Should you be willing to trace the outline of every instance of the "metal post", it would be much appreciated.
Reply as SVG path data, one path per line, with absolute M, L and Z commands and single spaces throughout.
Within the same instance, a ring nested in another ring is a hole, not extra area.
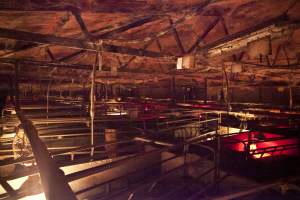
M 184 177 L 186 178 L 188 175 L 187 157 L 189 146 L 189 144 L 186 144 L 184 146 Z M 186 143 L 186 139 L 185 142 Z
M 172 99 L 172 103 L 176 103 L 176 82 L 175 75 L 173 75 L 171 79 L 171 85 Z
M 208 90 L 208 80 L 209 79 L 205 78 L 204 85 L 204 103 L 207 104 Z
M 293 98 L 292 87 L 290 84 L 289 89 L 289 108 L 291 112 L 293 109 Z
M 221 144 L 221 137 L 219 132 L 218 131 L 218 127 L 217 125 L 216 132 L 217 148 L 215 156 L 215 168 L 214 181 L 216 192 L 218 189 L 218 181 L 220 177 L 220 160 Z
M 47 106 L 46 107 L 47 116 L 46 117 L 48 120 L 49 106 L 49 94 L 51 82 L 51 80 L 48 84 L 47 90 L 46 101 Z
M 107 82 L 103 85 L 105 85 L 105 101 L 109 100 L 108 99 L 108 87 L 107 89 L 108 85 L 107 87 Z
M 95 155 L 94 154 L 94 147 L 93 149 L 94 141 L 94 126 L 95 108 L 95 101 L 94 103 L 95 97 L 95 72 L 96 66 L 98 62 L 98 58 L 101 56 L 97 55 L 101 53 L 98 50 L 97 53 L 95 57 L 95 62 L 93 66 L 93 68 L 91 74 L 91 81 L 90 98 L 90 114 L 91 132 L 91 147 L 92 145 L 91 152 L 91 156 Z M 100 61 L 99 64 L 101 63 Z
M 20 107 L 19 102 L 19 65 L 17 62 L 15 65 L 15 76 L 14 81 L 15 81 L 14 85 L 15 101 L 15 107 L 18 108 Z
M 250 150 L 251 144 L 251 133 L 249 130 L 248 135 L 248 140 L 245 151 L 246 159 L 247 161 L 250 157 L 250 152 L 251 148 Z

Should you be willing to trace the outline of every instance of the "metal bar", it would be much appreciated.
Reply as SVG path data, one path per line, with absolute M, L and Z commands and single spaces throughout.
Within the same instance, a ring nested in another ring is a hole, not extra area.
M 208 94 L 208 78 L 205 78 L 204 81 L 204 103 L 207 104 Z
M 183 46 L 178 33 L 176 27 L 175 27 L 172 19 L 170 18 L 169 17 L 169 22 L 171 25 L 172 30 L 177 44 L 179 48 L 180 49 L 182 54 L 185 54 L 185 50 Z
M 87 40 L 88 38 L 89 40 L 93 38 L 89 31 L 88 30 L 82 18 L 78 9 L 71 8 L 71 11 L 76 20 L 80 27 L 80 28 L 85 36 Z
M 19 63 L 24 65 L 37 66 L 45 67 L 49 67 L 53 68 L 58 67 L 73 69 L 78 70 L 86 70 L 91 71 L 92 67 L 92 65 L 76 64 L 69 64 L 57 62 L 49 62 L 30 60 L 19 59 L 9 58 L 0 58 L 0 63 L 12 64 Z M 170 76 L 166 73 L 152 73 L 143 71 L 139 72 L 119 71 L 118 70 L 118 74 L 121 75 L 126 75 L 128 76 L 134 74 L 143 76 L 141 75 L 143 75 L 147 74 L 155 76 L 158 76 L 163 74 L 165 76 Z M 110 71 L 99 71 L 95 74 L 97 74 L 97 76 L 108 76 L 110 75 Z M 135 57 L 136 56 L 132 57 L 135 58 Z
M 99 61 L 98 58 L 99 60 L 98 53 L 99 53 L 98 51 L 95 55 L 95 60 L 91 74 L 91 82 L 90 99 L 90 112 L 91 134 L 91 144 L 93 147 L 94 143 L 94 127 L 95 109 L 95 99 L 94 101 L 95 95 L 95 72 L 96 66 Z M 91 148 L 91 156 L 93 156 L 93 154 L 94 148 Z
M 80 39 L 76 39 L 56 36 L 52 35 L 36 33 L 10 29 L 4 28 L 0 28 L 0 37 L 19 40 L 24 41 L 39 43 L 70 47 L 70 48 L 83 49 L 91 51 L 97 51 L 97 46 L 95 43 Z M 154 57 L 152 58 L 164 57 L 166 56 L 171 57 L 171 55 L 164 55 L 160 53 L 127 47 L 108 44 L 103 44 L 103 51 L 114 53 L 126 54 L 130 55 L 139 56 Z
M 128 67 L 129 64 L 137 58 L 137 56 L 134 56 L 130 58 L 124 65 L 120 66 L 120 70 L 121 69 Z M 150 40 L 148 43 L 143 46 L 142 50 L 146 50 L 155 40 Z
M 290 84 L 289 89 L 289 108 L 291 112 L 293 109 L 293 88 Z
M 214 186 L 215 184 L 213 183 L 211 184 L 209 184 L 200 190 L 200 191 L 188 198 L 188 200 L 194 200 L 199 199 L 199 196 L 203 194 L 205 192 L 210 188 Z M 218 180 L 217 181 L 218 184 L 223 181 L 223 180 L 229 176 L 229 174 L 226 174 L 223 176 Z
M 220 17 L 219 17 L 213 21 L 203 33 L 199 36 L 198 37 L 194 44 L 193 44 L 187 52 L 190 53 L 192 52 L 197 48 L 201 41 L 203 41 L 205 38 L 213 28 L 217 25 L 220 20 Z
M 44 47 L 46 48 L 46 51 L 53 62 L 54 61 L 56 60 L 49 47 Z
M 143 168 L 135 170 L 135 171 L 128 173 L 130 174 L 125 174 L 119 177 L 117 177 L 113 179 L 107 181 L 93 186 L 89 188 L 81 190 L 77 192 L 76 191 L 76 195 L 83 193 L 92 189 L 96 188 L 105 184 L 107 184 L 116 180 L 127 177 L 133 174 L 143 170 L 143 171 L 146 170 L 152 169 L 152 167 L 163 164 L 164 163 L 176 158 L 180 156 L 176 155 L 174 156 L 173 156 L 164 160 L 160 161 Z
M 238 38 L 242 37 L 251 33 L 262 29 L 280 22 L 287 21 L 287 16 L 285 15 L 281 15 L 276 17 L 275 17 L 261 23 L 257 24 L 257 25 L 244 30 L 227 36 L 216 41 L 206 45 L 198 49 L 199 51 L 203 51 L 214 48 L 225 43 L 232 41 Z
M 83 53 L 87 52 L 87 50 L 82 50 L 78 51 L 62 58 L 58 59 L 59 62 L 64 62 L 69 60 Z
M 249 151 L 249 154 L 252 155 L 262 154 L 262 152 L 265 153 L 273 153 L 280 150 L 278 150 L 279 147 L 283 147 L 282 148 L 280 151 L 291 149 L 297 149 L 299 146 L 299 144 L 291 144 L 289 145 L 275 146 L 263 148 L 252 150 Z
M 122 32 L 124 32 L 130 29 L 132 29 L 143 25 L 147 23 L 155 21 L 161 18 L 157 15 L 156 16 L 152 15 L 149 15 L 151 16 L 146 16 L 142 18 L 129 23 L 130 24 L 127 24 L 112 30 L 101 34 L 97 36 L 94 37 L 97 39 L 104 39 L 111 38 L 116 35 Z

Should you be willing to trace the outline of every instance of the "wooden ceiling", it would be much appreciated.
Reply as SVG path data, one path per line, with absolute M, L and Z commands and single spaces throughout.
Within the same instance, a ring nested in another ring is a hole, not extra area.
M 14 74 L 13 69 L 16 64 L 21 68 L 20 75 L 25 82 L 40 80 L 44 81 L 57 80 L 70 80 L 81 83 L 90 83 L 90 74 L 98 50 L 102 54 L 102 71 L 96 71 L 96 81 L 125 84 L 131 83 L 140 84 L 148 81 L 153 82 L 169 79 L 174 76 L 183 82 L 189 82 L 201 83 L 206 77 L 217 84 L 222 81 L 222 71 L 225 70 L 230 76 L 230 80 L 236 84 L 261 84 L 278 83 L 298 85 L 300 80 L 300 28 L 300 2 L 296 0 L 148 0 L 67 0 L 63 1 L 55 0 L 5 0 L 0 2 L 0 75 L 4 76 Z M 247 36 L 272 25 L 278 27 L 285 26 L 292 27 L 281 36 L 270 37 L 270 51 L 268 55 L 255 58 L 250 58 L 247 53 L 249 44 L 215 56 L 208 56 L 209 52 L 223 45 L 238 39 L 244 41 Z M 196 68 L 185 70 L 176 70 L 176 59 L 188 54 L 196 57 Z M 242 63 L 242 72 L 232 73 L 231 68 L 225 66 L 224 62 Z M 110 71 L 112 67 L 118 67 L 118 75 L 112 75 Z

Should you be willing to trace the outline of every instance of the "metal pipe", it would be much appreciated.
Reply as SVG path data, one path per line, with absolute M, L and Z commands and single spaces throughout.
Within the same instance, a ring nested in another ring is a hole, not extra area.
M 91 133 L 91 140 L 90 142 L 92 147 L 94 144 L 94 119 L 95 115 L 94 102 L 94 94 L 95 74 L 95 70 L 98 58 L 98 57 L 96 54 L 95 62 L 93 66 L 93 68 L 91 74 L 91 81 L 90 98 L 90 117 Z M 91 148 L 91 156 L 93 156 L 93 154 L 94 148 Z

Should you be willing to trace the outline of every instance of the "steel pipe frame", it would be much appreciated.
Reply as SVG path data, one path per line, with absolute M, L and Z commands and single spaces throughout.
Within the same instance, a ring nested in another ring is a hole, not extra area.
M 193 140 L 188 141 L 182 144 L 175 146 L 167 147 L 160 149 L 147 152 L 136 155 L 135 156 L 120 160 L 110 163 L 106 166 L 101 166 L 99 170 L 99 167 L 90 168 L 90 169 L 79 172 L 76 172 L 72 174 L 67 175 L 68 181 L 71 181 L 79 179 L 89 175 L 95 174 L 112 167 L 117 166 L 121 164 L 125 161 L 131 160 L 136 158 L 137 157 L 144 156 L 148 154 L 157 153 L 167 151 L 178 148 L 185 145 L 190 144 L 196 141 L 196 139 L 199 139 L 199 137 L 198 137 Z M 101 169 L 102 168 L 104 169 Z
M 28 170 L 24 171 L 26 172 L 18 175 L 21 175 L 16 177 L 15 175 L 13 176 L 6 177 L 3 179 L 5 182 L 9 180 L 16 179 L 20 177 L 33 175 L 38 174 L 38 170 L 35 168 L 33 168 L 33 169 L 29 171 Z M 70 165 L 79 164 L 87 162 L 89 162 L 91 158 L 87 158 L 89 159 L 81 159 L 74 162 L 75 161 L 68 162 L 70 163 L 66 162 L 68 163 L 63 163 L 63 165 L 60 164 L 62 163 L 59 163 L 60 168 L 61 166 L 66 166 Z M 20 198 L 24 196 L 24 195 L 18 195 L 18 198 Z M 14 191 L 18 193 L 22 191 L 16 190 L 18 191 Z M 105 154 L 110 152 L 104 152 Z M 25 195 L 30 195 L 31 194 L 27 194 Z M 90 155 L 90 153 L 87 154 Z M 96 158 L 95 155 L 94 157 Z
M 205 45 L 197 50 L 199 51 L 197 52 L 203 52 L 205 51 L 209 53 L 211 51 L 219 46 L 233 41 L 251 33 L 256 33 L 254 32 L 259 31 L 267 27 L 269 27 L 275 24 L 280 24 L 280 22 L 287 22 L 287 15 L 283 14 L 283 15 L 278 16 L 263 22 L 255 26 L 249 28 L 245 30 L 227 36 L 209 44 Z
M 217 158 L 216 153 L 216 151 L 212 148 L 208 146 L 201 144 L 197 143 L 193 143 L 193 145 L 196 145 L 208 150 L 209 151 L 213 154 L 215 166 L 207 170 L 201 174 L 196 177 L 195 179 L 198 179 L 204 176 L 205 176 L 210 173 L 217 170 L 219 167 L 216 162 L 215 162 Z M 181 190 L 188 186 L 187 184 L 182 185 L 184 186 L 180 186 L 171 191 L 166 194 L 165 194 L 158 199 L 167 199 L 165 198 L 171 195 L 175 192 L 179 190 Z M 217 182 L 216 177 L 214 177 L 213 185 L 214 184 L 218 183 Z
M 171 170 L 170 170 L 161 176 L 155 179 L 155 180 L 151 185 L 148 191 L 149 192 L 151 192 L 154 188 L 158 182 L 162 181 L 166 176 L 173 172 L 186 167 L 185 163 L 183 163 L 183 164 Z M 135 193 L 145 185 L 141 185 L 136 188 L 135 188 L 133 192 L 131 192 L 128 198 L 128 199 L 132 200 L 134 196 L 134 192 Z M 197 177 L 198 178 L 202 177 L 211 172 L 214 170 L 215 170 L 216 166 L 214 166 L 214 167 L 208 170 Z M 199 145 L 202 147 L 209 150 L 210 151 L 215 155 L 215 151 L 215 150 L 210 147 L 203 145 Z M 124 192 L 128 190 L 128 189 L 119 193 L 118 191 L 116 194 L 111 195 L 104 199 L 110 198 Z M 148 181 L 143 181 L 143 183 L 146 183 L 154 181 L 152 180 L 146 180 Z M 200 161 L 198 159 L 197 161 L 195 161 L 191 164 L 196 164 Z M 179 157 L 177 156 L 175 156 L 173 157 L 170 158 L 173 159 Z M 191 144 L 195 144 L 193 143 L 188 143 L 184 145 Z M 166 161 L 169 161 L 170 159 L 167 159 L 162 162 Z M 165 197 L 164 195 L 163 197 Z M 215 156 L 214 157 L 216 158 Z
M 102 200 L 107 199 L 107 200 L 112 198 L 123 193 L 123 192 L 127 192 L 129 190 L 135 190 L 132 192 L 131 192 L 128 198 L 128 200 L 131 199 L 129 200 L 133 199 L 134 195 L 135 192 L 136 192 L 144 186 L 145 185 L 140 185 L 136 188 L 132 186 L 130 188 L 129 186 L 126 190 L 122 190 L 115 193 L 107 196 L 103 198 L 102 199 Z M 172 173 L 184 167 L 184 164 L 181 165 L 170 170 L 165 173 L 161 176 L 155 179 L 155 181 L 151 184 L 155 184 L 153 183 L 161 181 L 167 176 Z M 154 180 L 148 180 L 139 182 L 142 183 L 146 184 L 153 181 Z M 173 159 L 177 157 L 177 156 L 173 157 L 171 158 Z M 164 160 L 166 161 L 166 162 L 170 160 L 168 159 Z
M 110 184 L 109 183 L 119 179 L 125 178 L 133 174 L 143 170 L 143 171 L 146 170 L 152 169 L 155 166 L 160 165 L 171 160 L 176 158 L 180 156 L 177 155 L 175 156 L 173 156 L 169 158 L 159 162 L 157 162 L 149 166 L 139 169 L 136 170 L 127 174 L 121 176 L 107 181 L 103 183 L 95 185 L 90 188 L 84 189 L 80 191 L 76 192 L 76 196 L 77 195 L 81 193 L 83 193 L 90 190 L 106 184 Z
M 131 142 L 135 142 L 137 140 L 125 140 L 127 141 L 122 141 L 108 144 L 98 145 L 90 146 L 90 145 L 82 147 L 79 147 L 68 150 L 64 150 L 59 152 L 51 153 L 50 155 L 55 161 L 55 157 L 58 156 L 68 153 L 72 154 L 72 153 L 85 150 L 89 150 L 91 147 L 95 148 L 104 147 L 110 145 L 122 144 Z M 1 167 L 10 165 L 14 165 L 20 163 L 36 160 L 35 159 L 34 157 L 28 157 L 26 158 L 21 158 L 14 160 L 13 160 L 10 162 L 4 162 L 2 165 L 1 163 Z M 94 159 L 94 158 L 89 156 L 88 159 L 88 160 L 83 159 L 85 163 L 86 162 L 91 160 L 89 159 Z M 65 166 L 65 164 L 64 163 L 60 163 L 58 167 Z M 111 153 L 109 151 L 103 151 L 103 154 Z M 12 178 L 6 177 L 3 179 L 7 180 L 11 180 Z M 26 173 L 26 175 L 34 175 L 31 172 L 30 174 Z M 36 171 L 32 172 L 34 173 L 38 173 L 37 169 Z M 13 177 L 13 179 L 19 178 L 14 176 Z M 73 163 L 68 163 L 68 165 L 72 164 Z M 78 163 L 77 161 L 76 164 Z
M 160 132 L 159 130 L 159 133 L 166 132 L 172 130 L 174 130 L 182 128 L 187 128 L 187 126 L 185 125 L 180 125 L 178 126 L 169 128 L 161 130 Z M 211 119 L 203 121 L 198 122 L 200 121 L 198 121 L 193 123 L 193 124 L 198 125 L 209 122 L 213 122 L 214 121 L 218 122 L 218 118 L 214 118 L 216 119 Z

